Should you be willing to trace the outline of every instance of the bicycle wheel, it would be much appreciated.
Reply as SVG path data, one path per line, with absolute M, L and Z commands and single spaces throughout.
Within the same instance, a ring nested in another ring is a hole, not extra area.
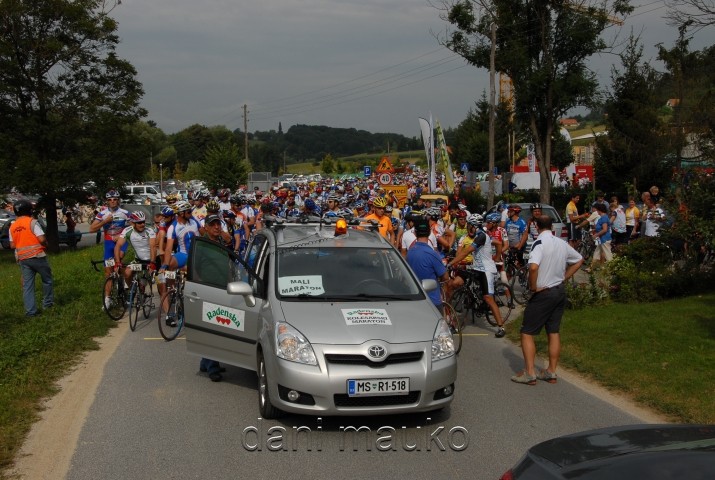
M 466 318 L 470 305 L 469 293 L 466 287 L 462 286 L 457 289 L 453 294 L 451 299 L 451 303 L 456 314 L 460 319 L 461 322 L 463 323 Z
M 460 318 L 456 313 L 453 307 L 448 303 L 442 302 L 441 306 L 443 315 L 449 326 L 452 334 L 455 350 L 456 355 L 461 351 L 462 343 L 462 322 Z
M 112 319 L 116 321 L 120 320 L 124 315 L 126 311 L 125 292 L 123 285 L 123 279 L 118 277 L 110 276 L 105 282 L 104 294 L 109 287 L 109 299 L 103 297 L 103 307 L 108 316 Z
M 153 289 L 152 282 L 142 278 L 140 281 L 140 287 L 143 286 L 143 305 L 142 303 L 144 318 L 148 319 L 151 313 L 152 308 L 154 307 L 153 302 Z
M 494 286 L 495 293 L 494 298 L 503 320 L 503 324 L 507 323 L 514 308 L 514 293 L 509 285 L 501 281 L 497 281 Z
M 139 290 L 137 282 L 133 282 L 130 290 L 129 299 L 129 325 L 131 331 L 135 331 L 139 315 L 139 311 L 141 310 L 142 295 L 140 290 Z
M 162 314 L 162 310 L 160 307 L 158 318 L 159 329 L 162 336 L 166 341 L 171 341 L 178 337 L 183 327 L 184 322 L 183 299 L 178 295 L 176 291 L 172 289 L 166 292 L 162 298 L 162 304 L 168 303 L 168 309 L 165 318 Z
M 528 270 L 526 266 L 519 268 L 512 278 L 511 282 L 509 284 L 513 295 L 513 299 L 520 305 L 525 305 L 531 296 L 531 292 L 528 285 Z

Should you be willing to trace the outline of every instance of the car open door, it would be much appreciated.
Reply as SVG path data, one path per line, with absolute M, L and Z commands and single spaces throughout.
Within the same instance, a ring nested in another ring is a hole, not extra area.
M 187 351 L 196 355 L 252 370 L 256 369 L 256 346 L 260 324 L 259 313 L 264 301 L 260 296 L 228 293 L 229 283 L 234 291 L 242 290 L 246 292 L 261 291 L 261 281 L 249 267 L 230 250 L 205 238 L 198 238 L 193 241 L 188 263 L 188 274 L 184 291 L 185 320 Z

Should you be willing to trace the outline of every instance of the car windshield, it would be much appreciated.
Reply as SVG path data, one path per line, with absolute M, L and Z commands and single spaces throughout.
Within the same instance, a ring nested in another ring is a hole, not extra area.
M 407 266 L 399 254 L 393 249 L 349 248 L 345 247 L 314 247 L 310 248 L 288 249 L 279 250 L 277 266 L 277 295 L 284 300 L 296 299 L 322 301 L 342 300 L 346 301 L 369 298 L 403 300 L 419 300 L 424 298 L 418 285 L 410 273 Z

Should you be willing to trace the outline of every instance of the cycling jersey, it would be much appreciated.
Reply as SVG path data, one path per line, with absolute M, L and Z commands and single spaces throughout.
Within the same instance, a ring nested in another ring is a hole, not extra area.
M 527 228 L 526 222 L 523 219 L 519 218 L 515 221 L 511 219 L 506 221 L 505 229 L 506 229 L 510 247 L 516 247 L 520 242 L 523 234 Z
M 127 210 L 120 208 L 113 210 L 106 208 L 97 213 L 95 220 L 101 222 L 108 217 L 112 217 L 114 219 L 102 227 L 104 231 L 104 240 L 114 241 L 115 236 L 119 236 L 126 226 L 129 213 Z
M 190 218 L 186 223 L 179 223 L 176 219 L 172 222 L 167 231 L 167 239 L 173 239 L 177 248 L 177 252 L 185 254 L 188 254 L 191 245 L 191 241 L 194 237 L 199 235 L 199 223 L 194 218 Z
M 150 239 L 156 239 L 156 233 L 151 229 L 145 227 L 144 231 L 140 232 L 136 231 L 133 226 L 131 226 L 124 229 L 121 234 L 125 241 L 131 245 L 135 252 L 135 259 L 142 261 L 151 261 L 150 254 Z
M 492 257 L 491 240 L 489 236 L 483 230 L 479 229 L 476 233 L 472 246 L 475 250 L 472 266 L 475 270 L 490 273 L 496 273 L 497 271 L 496 265 Z

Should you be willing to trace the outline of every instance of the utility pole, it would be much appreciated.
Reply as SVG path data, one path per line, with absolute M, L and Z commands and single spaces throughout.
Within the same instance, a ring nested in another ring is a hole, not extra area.
M 247 130 L 248 126 L 248 120 L 247 116 L 248 112 L 246 103 L 243 107 L 244 114 L 243 112 L 244 126 L 244 158 L 247 164 L 249 160 L 248 149 L 248 134 Z
M 489 171 L 488 200 L 487 207 L 491 208 L 494 203 L 494 198 L 495 190 L 494 185 L 495 145 L 495 98 L 496 94 L 495 79 L 495 64 L 496 42 L 496 23 L 493 21 L 490 28 L 491 34 L 490 72 L 490 93 L 489 116 Z

